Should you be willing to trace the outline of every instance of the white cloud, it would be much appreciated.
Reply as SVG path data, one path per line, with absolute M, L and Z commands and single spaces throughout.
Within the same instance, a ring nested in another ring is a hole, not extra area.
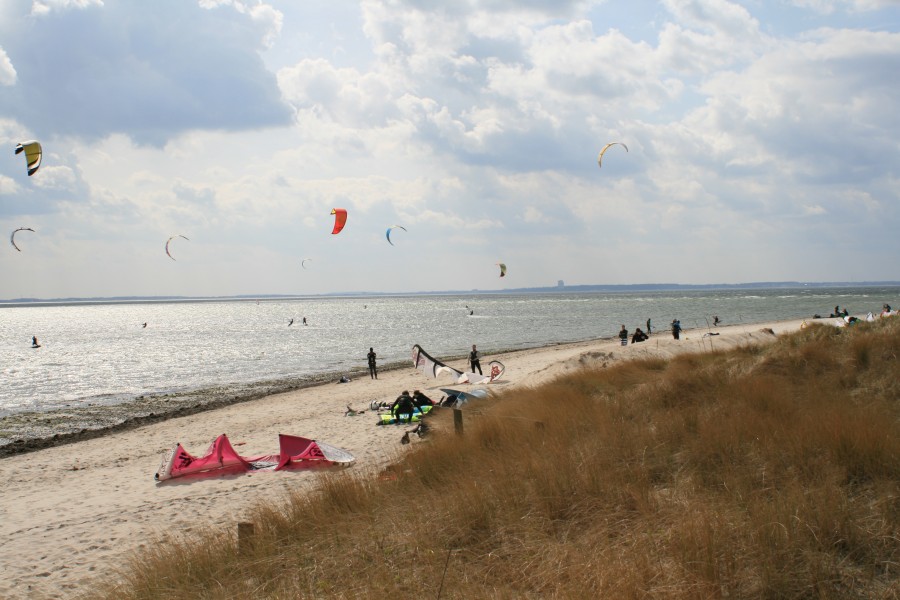
M 161 144 L 184 131 L 194 129 L 242 129 L 289 124 L 290 112 L 281 100 L 274 75 L 266 70 L 259 54 L 278 31 L 280 12 L 260 3 L 249 9 L 222 7 L 203 9 L 195 4 L 166 0 L 150 3 L 135 0 L 121 0 L 114 3 L 53 3 L 52 8 L 78 8 L 82 10 L 49 10 L 24 28 L 13 18 L 0 23 L 0 37 L 19 74 L 15 93 L 0 97 L 0 110 L 33 127 L 39 135 L 51 131 L 62 134 L 99 138 L 114 132 L 124 132 L 143 143 Z M 53 81 L 52 89 L 42 88 Z
M 0 196 L 4 195 L 8 196 L 12 196 L 18 193 L 19 187 L 15 180 L 9 177 L 0 174 Z
M 10 86 L 15 85 L 17 77 L 16 71 L 6 52 L 0 46 L 0 85 Z
M 92 6 L 103 6 L 103 0 L 35 0 L 32 4 L 31 14 L 38 17 L 46 15 L 52 11 L 66 10 L 71 9 L 83 9 Z
M 839 271 L 870 279 L 900 278 L 897 267 L 867 257 L 900 252 L 897 154 L 900 135 L 897 28 L 887 24 L 868 30 L 842 10 L 826 18 L 808 11 L 711 0 L 636 7 L 631 12 L 609 2 L 368 0 L 356 3 L 268 3 L 233 0 L 193 2 L 121 0 L 29 15 L 26 6 L 0 2 L 0 39 L 16 74 L 15 85 L 0 88 L 0 144 L 38 137 L 46 150 L 43 170 L 29 179 L 20 160 L 0 160 L 0 221 L 39 226 L 45 247 L 71 275 L 67 284 L 44 277 L 48 295 L 95 295 L 146 286 L 145 293 L 313 293 L 360 289 L 396 291 L 498 287 L 493 264 L 502 259 L 515 275 L 508 285 L 658 281 L 694 282 L 829 278 Z M 179 257 L 177 279 L 161 245 L 176 232 L 192 238 Z M 95 277 L 89 260 L 99 252 L 119 258 L 115 273 Z M 49 52 L 30 56 L 20 38 L 27 22 Z M 349 224 L 339 237 L 330 235 L 331 208 L 348 208 Z M 626 142 L 630 151 L 609 152 L 599 170 L 596 154 L 607 141 Z M 385 227 L 397 223 L 408 228 L 392 248 L 384 239 Z M 801 35 L 777 20 L 783 13 L 803 18 Z M 303 256 L 315 258 L 316 270 L 293 277 Z M 38 97 L 40 111 L 23 109 L 25 93 Z M 16 296 L 13 280 L 0 283 L 0 297 Z M 433 269 L 435 264 L 468 268 Z
M 885 8 L 898 6 L 897 0 L 792 0 L 791 4 L 803 8 L 810 9 L 818 13 L 828 15 L 832 14 L 838 11 L 845 10 L 851 12 L 863 12 L 879 10 Z

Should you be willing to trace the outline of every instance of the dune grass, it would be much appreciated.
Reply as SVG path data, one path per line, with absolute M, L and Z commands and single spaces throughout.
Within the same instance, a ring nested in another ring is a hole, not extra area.
M 118 578 L 91 592 L 92 597 L 149 599 L 162 598 L 896 598 L 900 590 L 900 318 L 843 329 L 816 325 L 768 345 L 661 360 L 633 361 L 571 375 L 540 387 L 512 393 L 466 407 L 465 436 L 455 436 L 448 412 L 434 416 L 439 432 L 381 475 L 351 470 L 324 476 L 318 491 L 256 510 L 254 545 L 240 552 L 233 532 L 212 532 L 203 537 L 156 546 L 131 560 Z

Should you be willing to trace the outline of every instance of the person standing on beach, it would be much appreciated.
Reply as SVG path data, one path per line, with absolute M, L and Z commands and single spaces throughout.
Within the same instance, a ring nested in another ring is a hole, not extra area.
M 628 337 L 629 333 L 624 324 L 622 324 L 618 337 L 620 338 L 621 344 L 624 346 L 628 344 Z
M 680 338 L 681 327 L 680 322 L 677 318 L 672 321 L 672 332 L 674 340 L 679 340 Z
M 368 365 L 369 370 L 371 379 L 377 379 L 376 354 L 371 346 L 367 355 Z
M 646 335 L 648 335 L 648 337 L 651 333 L 651 320 L 649 317 L 646 322 Z
M 478 374 L 483 374 L 480 364 L 480 355 L 475 345 L 473 343 L 472 350 L 469 354 L 469 359 L 471 367 L 471 371 L 474 373 L 477 369 Z

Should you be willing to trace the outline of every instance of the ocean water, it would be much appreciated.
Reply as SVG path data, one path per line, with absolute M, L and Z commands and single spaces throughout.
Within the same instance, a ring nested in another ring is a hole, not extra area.
M 410 362 L 411 347 L 417 343 L 437 358 L 461 358 L 474 342 L 485 355 L 504 350 L 615 336 L 622 323 L 631 331 L 651 317 L 653 328 L 665 329 L 677 317 L 685 328 L 706 327 L 716 314 L 727 324 L 810 317 L 816 313 L 827 317 L 835 305 L 847 306 L 853 315 L 879 311 L 884 302 L 900 306 L 899 287 L 758 289 L 617 293 L 556 293 L 366 297 L 326 297 L 260 300 L 44 304 L 0 306 L 0 417 L 30 413 L 128 405 L 149 397 L 204 391 L 213 395 L 271 387 L 276 381 L 280 390 L 346 374 L 365 376 L 367 350 L 373 346 L 381 366 Z M 31 337 L 36 336 L 43 347 L 31 349 Z

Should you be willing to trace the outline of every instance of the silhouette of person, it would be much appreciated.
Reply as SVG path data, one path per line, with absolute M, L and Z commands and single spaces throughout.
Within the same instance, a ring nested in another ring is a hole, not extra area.
M 367 356 L 368 366 L 370 374 L 370 379 L 377 379 L 376 354 L 371 346 Z
M 680 323 L 679 319 L 674 319 L 671 326 L 672 330 L 673 338 L 677 340 L 680 339 L 680 333 L 682 329 Z
M 477 370 L 478 374 L 483 374 L 480 363 L 480 355 L 475 345 L 473 343 L 472 350 L 469 354 L 469 359 L 471 366 L 471 370 L 473 373 Z

